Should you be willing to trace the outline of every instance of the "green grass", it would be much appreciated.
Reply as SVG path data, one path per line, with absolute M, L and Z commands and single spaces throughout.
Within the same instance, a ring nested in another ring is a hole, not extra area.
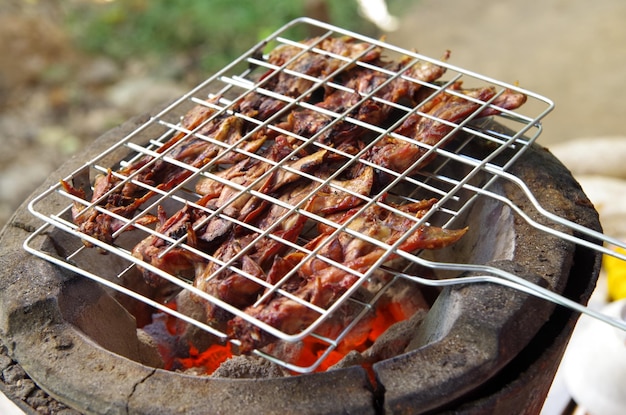
M 191 60 L 195 69 L 206 73 L 214 72 L 247 50 L 256 43 L 289 21 L 304 14 L 304 0 L 273 0 L 269 1 L 251 0 L 186 0 L 179 2 L 168 0 L 118 0 L 106 3 L 96 3 L 82 2 L 66 12 L 68 27 L 78 46 L 87 53 L 102 55 L 121 61 L 133 58 L 164 62 L 183 52 Z M 355 0 L 328 0 L 332 23 L 356 31 L 368 30 L 367 25 L 358 14 Z

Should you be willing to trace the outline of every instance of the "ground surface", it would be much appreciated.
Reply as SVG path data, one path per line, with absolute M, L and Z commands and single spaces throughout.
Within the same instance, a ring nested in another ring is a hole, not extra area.
M 608 135 L 626 135 L 626 127 L 623 120 L 626 104 L 623 99 L 626 93 L 626 77 L 623 70 L 626 65 L 626 2 L 611 0 L 600 0 L 592 2 L 575 0 L 488 0 L 477 2 L 446 0 L 420 0 L 404 17 L 401 29 L 389 35 L 390 41 L 405 47 L 414 47 L 426 55 L 439 56 L 442 50 L 450 49 L 452 53 L 450 61 L 456 65 L 508 82 L 519 82 L 520 86 L 551 98 L 557 107 L 544 121 L 545 131 L 540 141 L 547 144 L 579 137 L 592 137 Z

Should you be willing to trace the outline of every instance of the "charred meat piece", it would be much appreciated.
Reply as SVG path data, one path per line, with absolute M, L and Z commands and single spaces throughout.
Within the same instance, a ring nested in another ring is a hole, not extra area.
M 368 62 L 379 58 L 381 50 L 366 43 L 360 42 L 352 38 L 344 37 L 342 38 L 313 38 L 302 42 L 302 47 L 291 45 L 284 45 L 275 49 L 269 54 L 268 62 L 279 67 L 284 67 L 279 71 L 270 70 L 261 79 L 259 83 L 264 90 L 269 90 L 290 98 L 296 98 L 313 87 L 316 81 L 311 80 L 310 77 L 317 79 L 321 82 L 347 63 L 343 60 L 322 53 L 305 50 L 311 47 L 350 59 L 358 59 L 363 62 Z M 287 105 L 287 101 L 270 97 L 266 94 L 254 91 L 245 95 L 239 103 L 240 111 L 245 114 L 264 121 L 281 110 Z
M 499 108 L 506 110 L 512 110 L 517 108 L 525 102 L 527 96 L 510 90 L 506 90 L 494 100 L 490 106 L 479 112 L 482 103 L 490 100 L 497 94 L 494 87 L 485 87 L 466 90 L 462 89 L 460 84 L 454 84 L 451 88 L 456 94 L 445 91 L 439 93 L 421 107 L 419 112 L 412 112 L 394 132 L 401 137 L 394 135 L 385 135 L 374 144 L 363 158 L 383 169 L 378 176 L 378 187 L 383 186 L 393 178 L 387 171 L 401 173 L 411 169 L 415 170 L 425 167 L 434 155 L 426 155 L 431 147 L 437 145 L 449 135 L 457 124 L 471 117 L 478 118 L 489 116 L 499 113 Z
M 316 141 L 333 145 L 339 148 L 348 144 L 355 148 L 357 140 L 370 131 L 357 122 L 380 126 L 386 123 L 394 108 L 387 103 L 398 103 L 402 101 L 409 105 L 416 104 L 417 93 L 421 86 L 420 82 L 433 82 L 443 75 L 445 69 L 440 66 L 420 61 L 411 63 L 411 59 L 405 58 L 399 62 L 387 62 L 377 61 L 366 67 L 356 67 L 341 74 L 335 81 L 343 87 L 335 89 L 329 88 L 323 100 L 315 105 L 318 109 L 299 108 L 291 112 L 287 122 L 282 127 L 306 138 L 319 134 Z M 332 127 L 328 127 L 334 119 L 344 114 L 356 121 L 343 119 L 336 121 Z M 398 72 L 403 75 L 391 78 L 388 72 Z M 329 115 L 327 111 L 338 115 Z
M 381 50 L 377 47 L 373 47 L 367 43 L 360 42 L 355 39 L 347 37 L 340 38 L 328 38 L 322 39 L 314 38 L 304 42 L 304 47 L 313 47 L 320 50 L 330 52 L 330 54 L 324 54 L 317 52 L 305 51 L 299 46 L 286 45 L 278 48 L 270 53 L 268 61 L 278 66 L 285 65 L 286 70 L 279 73 L 276 80 L 276 85 L 273 90 L 287 96 L 296 97 L 305 92 L 315 83 L 301 76 L 290 75 L 289 72 L 309 75 L 322 80 L 348 64 L 344 60 L 334 57 L 331 54 L 346 58 L 350 61 L 357 58 L 362 62 L 370 62 L 379 58 Z
M 388 250 L 344 231 L 336 235 L 331 230 L 327 230 L 306 247 L 311 250 L 319 249 L 317 256 L 305 262 L 299 262 L 298 257 L 304 257 L 302 253 L 288 255 L 283 261 L 292 266 L 297 263 L 296 282 L 295 287 L 289 287 L 293 295 L 312 305 L 326 309 L 358 281 L 360 275 L 378 262 Z M 348 229 L 387 244 L 393 244 L 406 234 L 415 224 L 416 220 L 380 207 L 375 204 L 362 211 L 355 209 L 344 213 L 337 223 L 348 222 Z M 288 334 L 296 334 L 313 323 L 319 316 L 318 312 L 302 303 L 286 296 L 277 294 L 267 302 L 247 309 L 247 314 Z M 467 229 L 451 230 L 427 226 L 422 226 L 410 234 L 406 240 L 400 244 L 399 249 L 408 252 L 413 252 L 419 249 L 433 249 L 445 247 L 455 242 L 465 233 Z M 237 316 L 229 324 L 229 335 L 241 341 L 240 350 L 244 353 L 264 346 L 274 340 L 271 336 Z M 422 215 L 433 200 L 395 207 L 403 212 L 412 213 L 417 216 Z M 388 261 L 398 255 L 393 253 L 383 260 Z M 340 263 L 342 267 L 335 266 L 333 262 Z M 341 267 L 350 268 L 350 272 Z
M 289 243 L 295 243 L 307 221 L 307 217 L 295 210 L 283 206 L 301 206 L 302 211 L 323 215 L 333 214 L 353 208 L 364 203 L 363 196 L 369 194 L 373 180 L 373 169 L 365 168 L 358 177 L 346 180 L 332 180 L 327 184 L 322 186 L 317 181 L 305 182 L 301 181 L 281 187 L 282 191 L 277 203 L 266 205 L 264 212 L 251 222 L 249 228 L 231 232 L 229 237 L 218 249 L 214 255 L 218 261 L 209 264 L 197 275 L 193 285 L 207 293 L 238 308 L 250 306 L 264 289 L 259 280 L 275 283 L 278 276 L 276 268 L 276 259 L 291 249 Z M 218 324 L 223 323 L 228 316 L 212 303 L 206 303 L 207 316 Z M 234 271 L 223 265 L 231 261 L 246 268 L 236 267 L 239 271 Z M 251 262 L 257 267 L 250 267 Z M 260 234 L 267 231 L 269 235 Z
M 290 248 L 287 242 L 295 243 L 306 221 L 306 217 L 296 212 L 290 213 L 275 203 L 274 205 L 265 205 L 266 212 L 256 221 L 250 222 L 250 227 L 261 232 L 268 232 L 270 236 L 254 232 L 233 231 L 219 247 L 213 255 L 214 260 L 198 271 L 194 281 L 196 287 L 222 301 L 242 309 L 252 304 L 265 287 L 258 281 L 267 281 L 266 273 L 274 257 L 285 252 Z M 232 316 L 223 312 L 221 308 L 210 302 L 205 302 L 207 318 L 214 324 L 220 325 Z M 301 190 L 296 188 L 293 192 L 287 191 L 281 199 L 286 203 L 298 203 L 303 197 Z
M 165 191 L 170 190 L 192 175 L 192 170 L 171 162 L 169 158 L 199 169 L 211 162 L 218 164 L 229 164 L 244 158 L 241 152 L 231 150 L 235 148 L 245 151 L 253 152 L 260 148 L 266 138 L 261 131 L 244 139 L 244 125 L 242 119 L 235 116 L 220 115 L 210 119 L 214 112 L 199 105 L 185 118 L 183 128 L 190 129 L 201 124 L 203 119 L 209 120 L 196 134 L 189 135 L 178 133 L 157 150 L 158 157 L 146 156 L 112 174 L 100 175 L 96 177 L 91 202 L 126 219 L 132 218 L 141 205 L 155 194 L 151 187 Z M 124 226 L 125 221 L 93 208 L 87 208 L 76 202 L 73 211 L 73 219 L 80 231 L 104 242 L 111 243 L 115 232 Z M 76 189 L 68 183 L 62 182 L 64 189 L 70 193 L 85 199 L 85 190 Z M 133 179 L 123 183 L 119 176 Z M 154 218 L 141 218 L 143 222 L 154 221 Z
M 216 179 L 207 179 L 199 185 L 204 195 L 192 206 L 187 204 L 168 219 L 162 209 L 159 214 L 160 225 L 156 229 L 157 233 L 150 235 L 134 247 L 133 252 L 134 256 L 160 269 L 176 275 L 192 272 L 203 273 L 204 268 L 203 261 L 196 255 L 181 247 L 171 248 L 171 243 L 159 235 L 174 239 L 185 237 L 196 247 L 201 247 L 207 252 L 233 229 L 235 220 L 250 223 L 265 209 L 267 202 L 248 191 L 241 190 L 249 187 L 260 192 L 269 193 L 275 191 L 299 178 L 298 174 L 280 169 L 275 170 L 266 177 L 262 177 L 265 173 L 269 173 L 273 163 L 263 162 L 258 159 L 246 159 L 215 175 Z M 320 152 L 286 163 L 292 170 L 305 171 L 317 167 L 323 162 L 325 151 Z M 141 269 L 147 282 L 153 285 L 158 278 L 150 270 Z M 268 149 L 269 156 L 284 153 L 279 150 Z M 224 219 L 219 215 L 227 215 L 232 220 Z M 277 141 L 276 146 L 281 146 Z M 162 256 L 167 251 L 166 257 Z
M 256 191 L 269 195 L 279 192 L 282 187 L 300 179 L 302 172 L 309 172 L 321 166 L 325 159 L 327 152 L 322 150 L 310 155 L 287 161 L 280 165 L 270 162 L 256 161 L 252 168 L 244 167 L 245 174 L 232 178 L 230 182 L 225 184 L 214 184 L 205 180 L 197 188 L 202 191 L 206 191 L 208 187 L 220 188 L 219 196 L 209 204 L 210 207 L 229 217 L 249 224 L 263 211 L 267 201 L 260 197 L 253 195 L 251 191 Z M 230 231 L 234 225 L 234 220 L 216 217 L 209 220 L 204 230 L 197 237 L 208 242 L 212 241 Z

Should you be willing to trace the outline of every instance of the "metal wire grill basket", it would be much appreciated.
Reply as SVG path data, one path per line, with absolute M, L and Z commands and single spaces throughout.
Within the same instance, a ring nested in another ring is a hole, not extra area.
M 435 59 L 304 17 L 286 25 L 117 142 L 32 201 L 28 209 L 46 223 L 24 244 L 28 251 L 146 303 L 241 347 L 242 339 L 232 335 L 224 324 L 215 325 L 182 314 L 160 300 L 148 297 L 119 283 L 129 274 L 143 274 L 172 291 L 187 290 L 213 310 L 235 319 L 255 337 L 265 336 L 293 343 L 311 336 L 326 346 L 316 362 L 303 368 L 253 347 L 252 351 L 297 372 L 312 372 L 363 317 L 396 279 L 406 279 L 433 286 L 488 281 L 522 290 L 624 328 L 623 324 L 506 272 L 486 265 L 431 261 L 421 254 L 428 246 L 412 245 L 412 236 L 428 229 L 450 230 L 463 227 L 462 218 L 478 197 L 490 197 L 506 205 L 539 230 L 615 256 L 614 251 L 535 222 L 515 204 L 490 190 L 496 180 L 505 180 L 518 185 L 541 214 L 551 221 L 594 239 L 619 244 L 542 209 L 522 181 L 506 171 L 542 133 L 540 120 L 554 108 L 551 100 L 517 87 L 451 65 L 444 60 Z M 311 290 L 293 290 L 291 286 L 315 265 L 342 276 L 341 290 L 335 286 L 332 300 L 321 302 L 311 297 Z M 279 327 L 249 311 L 265 307 L 278 297 L 306 316 L 306 324 Z M 342 238 L 367 246 L 368 252 L 378 252 L 366 267 L 330 256 L 329 244 Z M 52 229 L 72 236 L 73 243 L 64 248 L 68 255 L 60 258 L 29 246 L 34 237 Z M 399 133 L 401 124 L 412 116 L 438 124 L 443 132 L 433 143 Z M 440 117 L 427 109 L 443 97 L 456 97 L 472 107 L 462 118 Z M 293 259 L 278 276 L 268 276 L 269 258 L 260 258 L 259 245 Z M 390 216 L 407 228 L 390 240 L 381 239 L 371 227 Z M 365 90 L 343 81 L 341 76 L 351 70 L 376 75 L 378 84 Z M 418 103 L 392 99 L 383 92 L 401 82 L 419 91 Z M 349 203 L 350 216 L 311 208 L 320 199 Z M 407 159 L 404 154 L 390 156 L 377 146 L 385 140 L 406 145 L 418 154 Z M 393 114 L 390 122 L 373 123 L 359 111 L 372 105 Z M 418 264 L 422 269 L 448 270 L 453 277 L 433 280 L 415 275 L 411 266 Z M 219 291 L 227 284 L 239 285 L 252 298 L 243 304 Z M 350 53 L 325 47 L 325 41 L 346 37 L 359 49 Z M 410 70 L 418 66 L 439 69 L 446 74 L 435 79 L 418 79 Z M 345 313 L 350 308 L 350 319 L 332 334 L 320 330 L 325 323 Z M 107 224 L 110 233 L 103 235 L 80 224 L 92 215 Z M 302 43 L 291 34 L 312 28 L 324 31 L 324 35 Z M 520 108 L 506 109 L 506 96 L 511 92 L 525 96 L 528 102 Z M 297 65 L 304 60 L 332 62 L 332 68 L 320 72 Z M 333 94 L 350 97 L 349 105 L 330 107 L 323 97 Z M 360 135 L 360 147 L 350 148 L 335 144 L 351 133 Z M 295 114 L 312 117 L 295 132 L 287 120 Z M 93 248 L 107 254 L 101 262 L 80 260 Z M 192 162 L 180 154 L 198 144 L 204 148 Z M 468 87 L 493 91 L 487 98 L 463 92 Z M 279 140 L 288 142 L 279 158 L 270 150 Z M 110 206 L 111 197 L 121 199 L 129 193 L 142 195 Z M 159 171 L 172 180 L 165 187 L 161 179 L 145 173 Z M 144 241 L 157 251 L 148 255 L 136 248 Z M 262 208 L 272 220 L 249 220 Z M 404 208 L 429 199 L 419 213 Z M 401 170 L 377 162 L 400 159 Z M 484 122 L 484 115 L 496 118 L 502 130 Z M 373 181 L 366 193 L 358 189 L 362 181 Z M 275 184 L 282 179 L 289 191 L 279 192 Z M 255 106 L 254 112 L 242 110 L 242 101 Z M 288 51 L 284 60 L 267 58 Z M 216 236 L 203 242 L 210 227 Z M 325 243 L 311 243 L 323 233 Z M 470 143 L 482 142 L 477 154 Z M 178 260 L 185 263 L 180 269 L 170 265 Z M 198 272 L 209 288 L 198 284 Z M 372 53 L 385 59 L 369 59 Z M 474 276 L 460 277 L 469 270 Z

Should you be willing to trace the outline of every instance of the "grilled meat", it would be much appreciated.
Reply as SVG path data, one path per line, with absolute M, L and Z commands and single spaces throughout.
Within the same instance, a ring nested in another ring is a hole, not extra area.
M 386 71 L 375 70 L 370 67 L 356 67 L 341 74 L 336 81 L 341 87 L 329 88 L 323 100 L 315 105 L 315 109 L 307 108 L 296 109 L 290 113 L 286 123 L 280 126 L 304 138 L 316 137 L 316 141 L 340 148 L 346 148 L 346 144 L 356 149 L 355 143 L 370 130 L 358 122 L 379 126 L 384 125 L 390 117 L 393 108 L 390 104 L 402 102 L 414 106 L 417 93 L 421 86 L 420 82 L 431 82 L 437 79 L 445 72 L 444 68 L 425 62 L 412 62 L 407 58 L 398 62 L 375 62 L 377 67 Z M 389 72 L 403 75 L 391 79 Z M 335 119 L 343 115 L 352 119 Z
M 300 181 L 285 186 L 276 203 L 266 205 L 264 212 L 251 221 L 249 228 L 243 229 L 233 232 L 214 254 L 215 263 L 210 263 L 197 275 L 194 283 L 196 287 L 209 294 L 238 308 L 244 308 L 251 305 L 265 288 L 262 281 L 272 284 L 279 278 L 276 267 L 276 262 L 283 254 L 291 249 L 290 244 L 294 244 L 300 236 L 307 221 L 307 216 L 284 206 L 301 206 L 302 212 L 307 212 L 317 215 L 327 215 L 345 211 L 362 204 L 365 196 L 369 194 L 373 181 L 373 170 L 366 167 L 357 178 L 346 180 L 331 180 L 324 186 L 315 181 L 308 183 Z M 206 303 L 207 315 L 216 324 L 222 323 L 230 316 L 222 312 L 212 303 Z M 229 261 L 236 261 L 244 266 L 246 261 L 251 261 L 258 266 L 252 269 L 256 272 L 251 273 L 240 267 L 235 267 L 240 271 L 232 271 L 227 268 Z M 319 174 L 325 169 L 319 169 Z
M 184 119 L 182 128 L 190 130 L 199 127 L 197 134 L 178 133 L 157 150 L 158 157 L 147 155 L 119 170 L 114 174 L 110 171 L 105 175 L 97 176 L 94 183 L 94 191 L 90 202 L 126 219 L 132 218 L 141 205 L 156 194 L 152 188 L 167 192 L 191 176 L 193 171 L 188 168 L 181 167 L 179 162 L 199 169 L 211 162 L 218 164 L 229 164 L 243 159 L 243 153 L 231 149 L 236 148 L 243 151 L 255 152 L 267 138 L 260 132 L 243 139 L 243 121 L 236 116 L 216 115 L 214 111 L 200 106 L 195 108 Z M 91 207 L 87 208 L 77 203 L 72 213 L 74 221 L 82 232 L 108 243 L 113 241 L 113 234 L 124 226 L 125 221 Z M 68 183 L 62 182 L 63 187 L 70 193 L 85 199 L 85 192 L 81 189 L 75 189 Z M 122 177 L 133 179 L 122 182 Z M 153 218 L 146 218 L 142 221 L 153 221 Z M 178 161 L 174 164 L 171 159 Z
M 120 169 L 97 177 L 90 203 L 85 191 L 63 182 L 64 190 L 78 198 L 71 212 L 80 232 L 109 243 L 130 218 L 143 225 L 155 223 L 155 231 L 135 246 L 131 253 L 145 265 L 140 268 L 146 283 L 158 287 L 172 283 L 158 275 L 164 273 L 190 280 L 202 292 L 288 334 L 298 334 L 320 317 L 314 307 L 328 309 L 370 271 L 406 252 L 445 247 L 459 240 L 467 229 L 453 230 L 416 224 L 435 205 L 434 199 L 400 205 L 387 202 L 388 185 L 400 174 L 411 174 L 426 166 L 437 154 L 431 149 L 447 145 L 455 125 L 520 107 L 527 97 L 510 89 L 499 93 L 492 87 L 464 89 L 459 81 L 442 88 L 437 83 L 446 68 L 409 57 L 387 62 L 378 47 L 349 38 L 314 38 L 299 46 L 287 45 L 273 50 L 267 58 L 270 69 L 256 82 L 255 87 L 235 98 L 228 108 L 220 112 L 220 96 L 193 108 L 183 119 L 179 131 L 154 152 Z M 206 310 L 207 318 L 241 341 L 243 352 L 263 347 L 274 340 L 269 334 L 198 295 Z M 149 198 L 177 187 L 200 170 L 193 185 L 198 197 L 171 213 L 159 206 L 156 215 L 134 216 Z
M 382 258 L 388 251 L 385 247 L 379 246 L 345 231 L 336 234 L 333 227 L 328 227 L 321 235 L 306 246 L 307 250 L 313 251 L 319 249 L 316 256 L 303 262 L 298 261 L 306 256 L 300 251 L 282 260 L 297 270 L 293 278 L 298 282 L 286 285 L 294 296 L 315 306 L 326 309 L 360 279 L 362 275 L 381 260 L 387 261 L 398 255 L 394 252 L 386 258 Z M 444 247 L 456 242 L 467 230 L 448 230 L 427 226 L 422 226 L 414 230 L 415 218 L 423 215 L 435 201 L 429 201 L 394 207 L 405 213 L 412 213 L 417 216 L 409 218 L 376 205 L 369 206 L 363 211 L 357 208 L 343 213 L 335 221 L 339 224 L 347 223 L 347 229 L 389 245 L 396 244 L 409 230 L 413 230 L 398 248 L 403 251 L 410 252 L 420 249 L 432 249 Z M 247 314 L 288 334 L 296 334 L 313 323 L 320 316 L 317 311 L 298 301 L 284 295 L 275 295 L 270 301 L 247 309 Z M 240 349 L 243 353 L 262 347 L 274 339 L 258 327 L 247 322 L 239 317 L 235 317 L 229 324 L 230 335 L 241 341 Z M 283 271 L 291 268 L 287 268 L 280 264 Z
M 378 177 L 377 187 L 383 186 L 394 177 L 388 171 L 401 173 L 411 169 L 415 170 L 423 167 L 434 158 L 434 153 L 429 153 L 430 148 L 439 145 L 441 141 L 446 139 L 456 125 L 471 116 L 478 118 L 493 115 L 498 111 L 491 107 L 479 111 L 481 107 L 479 102 L 487 102 L 496 96 L 495 88 L 485 87 L 468 90 L 462 90 L 460 84 L 454 84 L 449 92 L 440 93 L 423 105 L 419 112 L 412 112 L 395 131 L 393 135 L 386 135 L 376 142 L 363 158 L 373 163 L 382 170 Z M 508 110 L 517 108 L 523 104 L 526 99 L 525 95 L 510 90 L 506 90 L 494 100 L 493 104 L 500 108 Z
M 266 208 L 267 202 L 251 193 L 250 189 L 264 193 L 272 193 L 299 178 L 298 174 L 282 169 L 270 170 L 278 160 L 263 162 L 257 159 L 245 159 L 215 175 L 215 179 L 208 179 L 199 183 L 198 190 L 205 195 L 192 206 L 187 204 L 168 219 L 164 219 L 165 213 L 159 214 L 161 224 L 156 230 L 166 238 L 159 237 L 155 234 L 149 236 L 134 247 L 133 252 L 134 256 L 162 270 L 171 271 L 176 275 L 194 270 L 198 273 L 206 273 L 202 264 L 195 254 L 190 254 L 183 248 L 170 248 L 172 241 L 183 237 L 192 242 L 194 247 L 201 247 L 206 251 L 215 246 L 233 229 L 235 221 L 250 223 Z M 321 151 L 302 158 L 285 163 L 285 167 L 304 172 L 319 166 L 323 161 L 325 152 Z M 289 153 L 278 149 L 283 145 L 279 139 L 271 149 L 266 150 L 268 157 L 282 157 Z M 154 285 L 159 280 L 150 269 L 140 268 L 148 284 Z M 168 259 L 164 261 L 164 251 Z M 177 263 L 174 267 L 169 262 Z M 226 220 L 222 215 L 230 217 Z
M 357 58 L 362 62 L 370 62 L 379 58 L 381 50 L 376 47 L 372 48 L 369 44 L 357 41 L 351 38 L 314 38 L 303 42 L 302 47 L 289 45 L 278 47 L 269 54 L 268 63 L 285 68 L 280 71 L 269 70 L 258 82 L 262 89 L 271 91 L 282 95 L 288 98 L 297 98 L 311 89 L 317 81 L 310 80 L 316 78 L 322 81 L 346 65 L 344 60 L 317 52 L 307 51 L 303 48 L 314 46 L 317 49 L 351 60 Z M 252 91 L 244 96 L 239 103 L 240 112 L 264 121 L 287 106 L 288 101 L 270 97 L 262 92 Z

